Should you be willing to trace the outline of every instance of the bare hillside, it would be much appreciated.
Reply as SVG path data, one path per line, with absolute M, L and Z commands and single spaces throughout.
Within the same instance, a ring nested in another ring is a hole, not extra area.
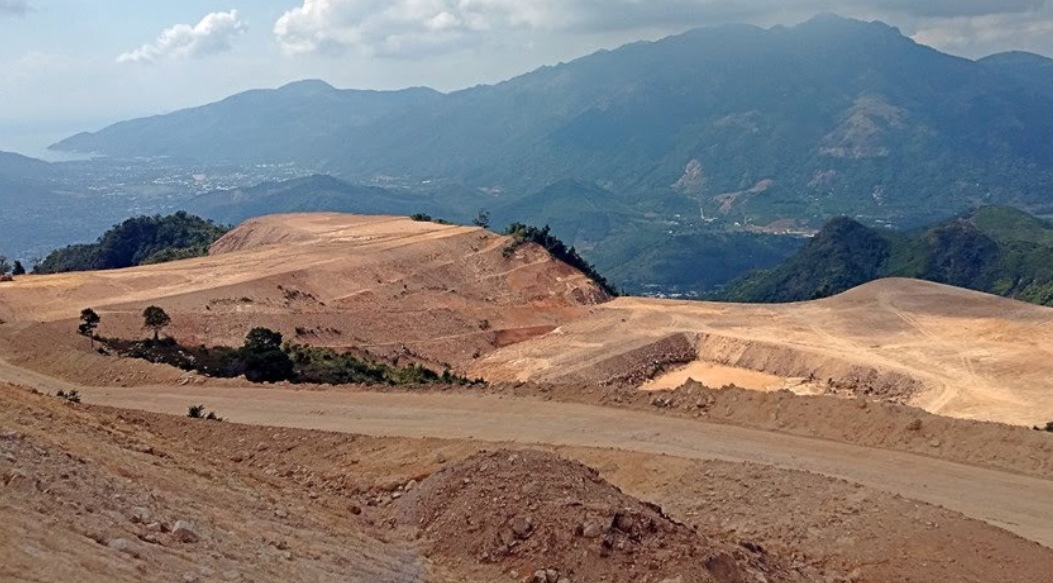
M 1053 310 L 971 291 L 919 281 L 894 279 L 872 283 L 827 300 L 783 305 L 748 305 L 621 298 L 545 336 L 501 350 L 475 363 L 470 372 L 497 381 L 522 380 L 562 383 L 648 384 L 652 388 L 673 388 L 691 376 L 710 385 L 736 384 L 762 390 L 790 389 L 800 393 L 833 392 L 908 403 L 939 414 L 1028 425 L 1053 420 L 1053 393 L 1048 389 L 1053 370 Z
M 66 375 L 60 364 L 38 362 L 42 346 L 64 346 L 73 354 L 84 344 L 69 334 L 81 309 L 92 306 L 103 318 L 100 334 L 127 338 L 143 335 L 140 311 L 149 304 L 159 305 L 171 315 L 173 324 L 167 332 L 187 344 L 240 344 L 248 330 L 260 325 L 281 331 L 287 340 L 315 345 L 360 348 L 381 357 L 411 357 L 434 363 L 463 364 L 500 346 L 546 333 L 610 298 L 578 271 L 552 258 L 538 246 L 523 245 L 507 258 L 503 252 L 510 240 L 481 229 L 412 221 L 407 218 L 311 214 L 271 216 L 249 221 L 216 242 L 209 257 L 123 270 L 25 277 L 4 285 L 0 301 L 0 346 L 6 340 L 13 358 Z

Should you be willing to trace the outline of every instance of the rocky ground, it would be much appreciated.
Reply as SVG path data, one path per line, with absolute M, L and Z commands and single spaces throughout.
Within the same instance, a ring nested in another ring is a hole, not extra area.
M 0 388 L 0 555 L 0 579 L 14 581 L 487 581 L 538 581 L 539 576 L 572 581 L 934 581 L 1041 581 L 1053 567 L 1053 551 L 952 512 L 825 477 L 745 464 L 696 461 L 602 449 L 513 447 L 460 440 L 388 439 L 312 431 L 247 426 L 69 404 L 19 389 Z

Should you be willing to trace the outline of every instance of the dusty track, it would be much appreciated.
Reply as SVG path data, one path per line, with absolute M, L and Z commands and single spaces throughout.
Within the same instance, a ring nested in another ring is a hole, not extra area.
M 164 413 L 183 414 L 190 404 L 205 403 L 232 421 L 251 424 L 360 433 L 377 436 L 463 438 L 486 441 L 608 448 L 689 458 L 740 461 L 803 470 L 856 482 L 884 491 L 939 505 L 1006 529 L 1053 548 L 1053 482 L 941 461 L 926 457 L 764 432 L 594 406 L 486 396 L 389 394 L 346 391 L 299 391 L 284 389 L 185 387 L 84 388 L 85 402 Z

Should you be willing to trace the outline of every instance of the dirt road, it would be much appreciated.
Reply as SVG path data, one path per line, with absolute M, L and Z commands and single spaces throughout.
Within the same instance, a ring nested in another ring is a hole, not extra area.
M 81 388 L 86 403 L 182 415 L 190 405 L 202 403 L 232 422 L 359 433 L 376 436 L 462 438 L 494 442 L 600 447 L 689 458 L 747 462 L 812 472 L 840 478 L 899 495 L 943 506 L 1008 530 L 1053 548 L 1053 482 L 952 463 L 927 457 L 629 411 L 594 406 L 478 395 L 388 394 L 338 390 L 322 392 L 272 388 L 187 387 Z

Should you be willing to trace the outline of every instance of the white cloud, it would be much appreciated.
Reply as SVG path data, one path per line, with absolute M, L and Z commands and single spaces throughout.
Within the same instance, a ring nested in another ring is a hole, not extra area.
M 7 16 L 24 16 L 29 10 L 28 2 L 25 0 L 0 0 L 0 17 Z
M 431 56 L 469 46 L 493 47 L 515 37 L 516 33 L 596 34 L 645 30 L 674 31 L 702 25 L 730 22 L 776 23 L 802 19 L 822 11 L 835 11 L 848 16 L 883 19 L 902 24 L 907 30 L 919 31 L 919 39 L 930 39 L 947 48 L 997 34 L 1011 40 L 1017 31 L 1038 35 L 1053 19 L 1053 0 L 611 0 L 302 0 L 302 5 L 286 12 L 275 23 L 274 32 L 286 54 L 337 53 L 349 50 L 368 56 L 393 57 Z
M 285 51 L 292 54 L 318 52 L 329 52 L 351 49 L 368 55 L 387 56 L 404 56 L 448 50 L 485 38 L 491 34 L 517 28 L 534 28 L 547 26 L 557 4 L 553 0 L 529 1 L 501 0 L 304 0 L 303 5 L 288 11 L 276 21 L 274 32 Z
M 1021 15 L 1001 14 L 970 17 L 960 17 L 928 20 L 920 24 L 912 36 L 918 42 L 952 52 L 965 54 L 969 56 L 981 56 L 1008 48 L 1041 51 L 1048 49 L 1049 40 L 1053 34 L 1053 10 L 1040 17 L 1030 13 Z
M 137 49 L 122 54 L 117 57 L 117 62 L 151 62 L 163 58 L 203 57 L 232 50 L 232 40 L 247 30 L 246 24 L 239 18 L 237 10 L 231 10 L 227 12 L 217 12 L 206 15 L 195 25 L 179 24 L 164 30 L 154 43 L 144 45 Z

